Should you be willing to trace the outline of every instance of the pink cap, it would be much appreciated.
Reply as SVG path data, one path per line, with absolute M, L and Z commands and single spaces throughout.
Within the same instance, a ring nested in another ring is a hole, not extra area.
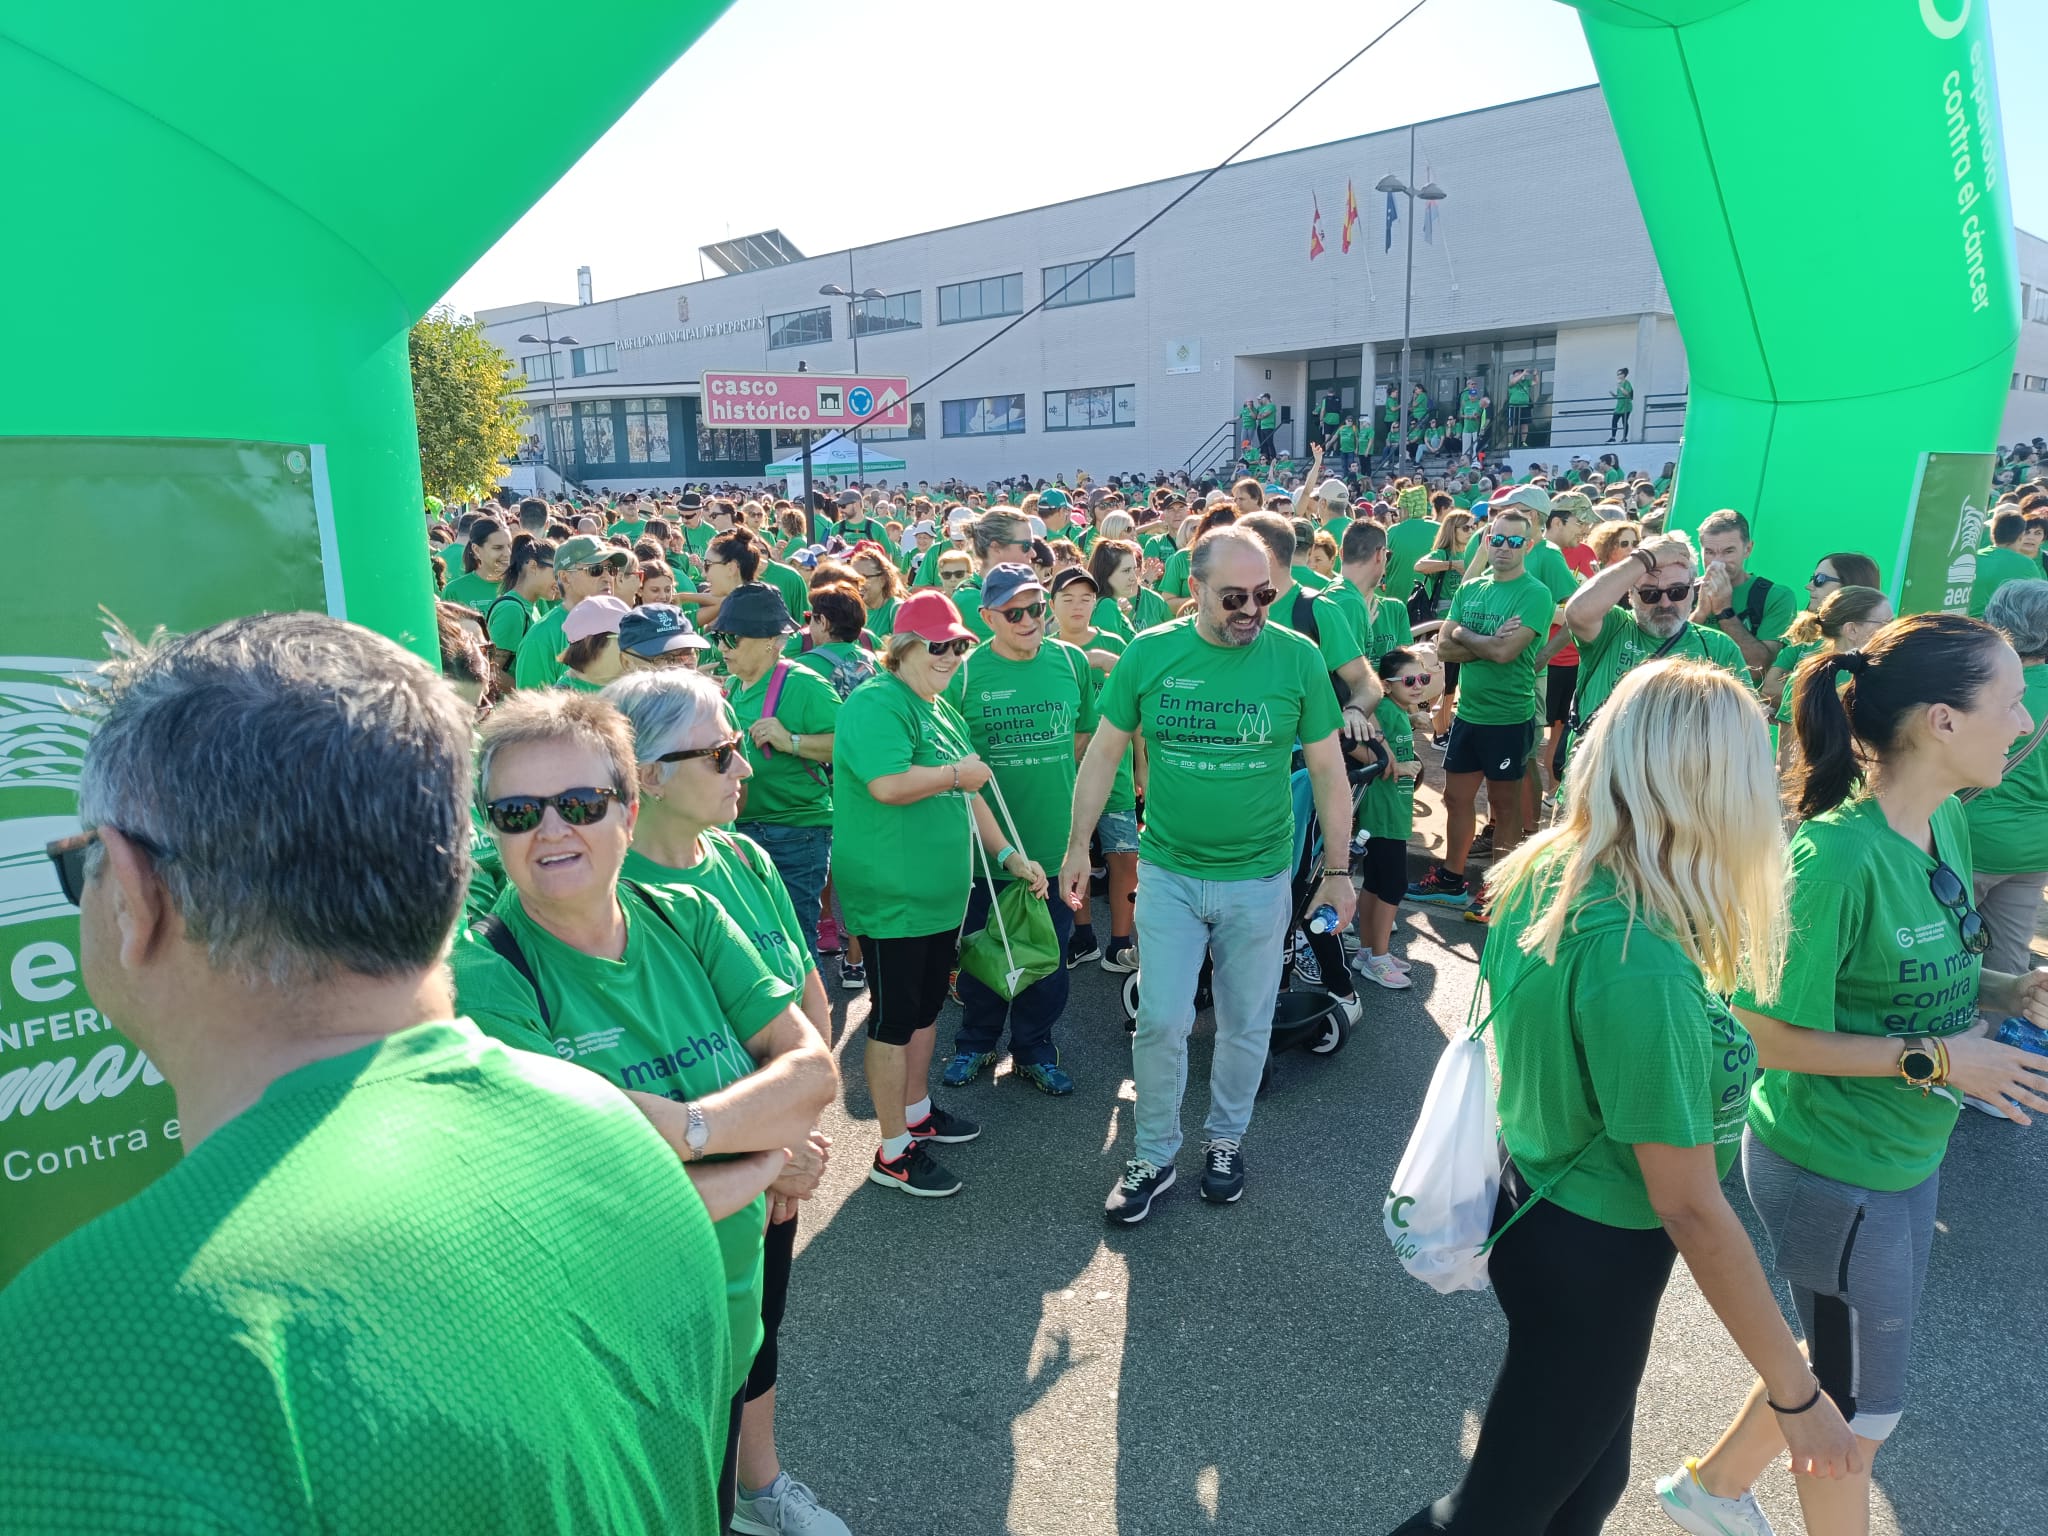
M 617 633 L 624 618 L 631 610 L 623 600 L 608 594 L 598 594 L 586 598 L 567 614 L 563 627 L 564 640 L 572 642 L 600 634 Z
M 897 635 L 913 635 L 929 643 L 975 638 L 974 633 L 962 623 L 958 609 L 944 592 L 928 589 L 914 593 L 903 601 L 896 612 L 893 631 Z

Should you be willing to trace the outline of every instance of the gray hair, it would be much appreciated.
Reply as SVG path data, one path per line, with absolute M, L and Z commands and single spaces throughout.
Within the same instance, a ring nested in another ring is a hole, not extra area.
M 725 723 L 729 716 L 724 694 L 710 678 L 695 670 L 671 669 L 627 675 L 607 685 L 599 696 L 618 710 L 632 729 L 634 757 L 643 765 L 675 749 L 708 718 Z M 679 765 L 671 764 L 663 766 L 664 774 L 672 774 Z
M 123 632 L 93 694 L 99 724 L 86 749 L 78 796 L 83 825 L 115 827 L 161 848 L 156 870 L 191 939 L 206 946 L 209 965 L 249 983 L 279 986 L 324 981 L 341 972 L 390 979 L 436 964 L 462 905 L 471 870 L 463 790 L 470 753 L 471 711 L 430 667 L 388 639 L 324 614 L 291 612 L 240 617 L 193 633 L 141 642 Z
M 635 773 L 633 733 L 624 716 L 602 696 L 561 689 L 522 690 L 494 709 L 478 734 L 474 795 L 479 810 L 490 800 L 489 785 L 496 761 L 504 750 L 526 745 L 562 742 L 593 748 L 610 760 L 612 787 L 626 807 L 638 803 L 638 781 Z
M 1193 579 L 1208 584 L 1210 571 L 1219 552 L 1226 548 L 1240 548 L 1254 553 L 1263 562 L 1269 559 L 1268 545 L 1254 533 L 1237 524 L 1218 527 L 1198 540 L 1193 547 L 1190 562 L 1190 572 Z
M 2017 653 L 2024 658 L 2041 658 L 2048 655 L 2048 582 L 2019 580 L 2007 582 L 1996 589 L 1986 608 L 1985 621 L 2005 633 Z

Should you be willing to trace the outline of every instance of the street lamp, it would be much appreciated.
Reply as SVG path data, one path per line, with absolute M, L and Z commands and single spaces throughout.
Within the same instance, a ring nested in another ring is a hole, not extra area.
M 553 356 L 556 347 L 575 348 L 581 344 L 574 337 L 552 338 L 551 326 L 544 323 L 545 336 L 535 336 L 530 333 L 522 333 L 517 339 L 518 343 L 543 345 L 548 348 L 551 407 L 544 437 L 547 462 L 566 486 L 566 476 L 558 465 L 554 465 L 554 430 L 555 406 L 558 401 L 557 372 Z
M 1409 200 L 1409 212 L 1404 290 L 1404 313 L 1396 437 L 1393 450 L 1396 456 L 1405 451 L 1408 433 L 1413 257 L 1415 226 L 1414 201 L 1418 198 L 1431 203 L 1439 202 L 1448 195 L 1434 180 L 1415 188 L 1411 186 L 1414 175 L 1415 143 L 1411 134 L 1410 179 L 1407 183 L 1391 173 L 1381 178 L 1375 185 L 1374 191 L 1384 194 L 1401 194 Z
M 835 283 L 826 283 L 819 288 L 820 296 L 843 298 L 849 302 L 848 328 L 853 352 L 853 366 L 856 376 L 860 371 L 858 356 L 858 330 L 855 313 L 857 301 L 885 299 L 889 296 L 881 290 L 870 287 L 855 293 Z M 856 444 L 858 479 L 865 485 L 864 447 L 860 428 L 852 429 Z

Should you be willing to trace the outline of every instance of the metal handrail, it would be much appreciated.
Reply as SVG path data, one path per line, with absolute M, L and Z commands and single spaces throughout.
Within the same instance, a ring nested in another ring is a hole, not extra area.
M 1541 400 L 1529 434 L 1531 444 L 1552 447 L 1605 446 L 1611 422 L 1612 395 Z M 1631 442 L 1667 441 L 1676 443 L 1681 435 L 1688 402 L 1687 392 L 1639 396 L 1630 431 Z
M 1215 429 L 1183 462 L 1182 471 L 1192 479 L 1205 473 L 1218 463 L 1235 456 L 1237 421 L 1233 416 Z

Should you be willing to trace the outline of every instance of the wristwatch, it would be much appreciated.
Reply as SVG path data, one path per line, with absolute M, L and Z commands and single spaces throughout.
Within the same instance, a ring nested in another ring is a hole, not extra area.
M 1714 615 L 1714 619 L 1717 624 L 1737 617 L 1737 610 L 1731 605 Z
M 1907 1083 L 1921 1088 L 1924 1094 L 1946 1079 L 1937 1050 L 1931 1040 L 1908 1041 L 1902 1046 L 1899 1062 L 1899 1074 Z
M 708 1145 L 709 1133 L 708 1124 L 701 1108 L 695 1101 L 685 1103 L 687 1122 L 684 1138 L 688 1151 L 687 1160 L 693 1161 L 704 1157 Z

